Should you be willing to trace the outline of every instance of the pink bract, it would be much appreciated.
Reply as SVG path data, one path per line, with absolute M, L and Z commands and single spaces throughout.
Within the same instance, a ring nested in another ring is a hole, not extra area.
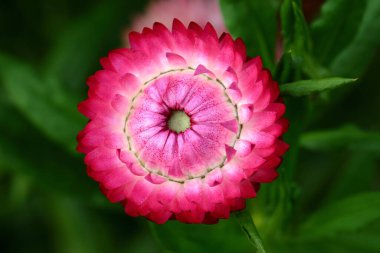
M 155 23 L 152 29 L 145 28 L 141 34 L 133 31 L 130 35 L 130 48 L 111 51 L 106 58 L 101 59 L 102 69 L 88 79 L 88 98 L 79 104 L 78 110 L 91 120 L 78 135 L 78 151 L 86 154 L 85 159 L 88 175 L 99 183 L 102 191 L 111 202 L 120 202 L 124 205 L 126 213 L 132 216 L 144 216 L 157 223 L 165 223 L 169 218 L 188 223 L 216 223 L 221 218 L 228 218 L 231 212 L 245 208 L 246 199 L 255 197 L 261 183 L 269 182 L 277 178 L 276 168 L 281 164 L 281 157 L 289 146 L 280 139 L 289 124 L 283 117 L 286 108 L 279 97 L 278 84 L 273 81 L 269 72 L 263 68 L 260 57 L 247 59 L 244 43 L 240 39 L 234 40 L 227 32 L 219 37 L 212 25 L 208 24 L 203 28 L 195 23 L 190 23 L 187 29 L 179 20 L 174 20 L 172 30 L 159 23 Z

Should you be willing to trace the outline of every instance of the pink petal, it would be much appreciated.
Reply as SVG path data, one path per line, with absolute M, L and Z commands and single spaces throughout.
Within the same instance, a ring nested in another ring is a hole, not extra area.
M 205 180 L 206 183 L 211 187 L 213 187 L 220 184 L 221 183 L 223 179 L 223 175 L 220 169 L 216 168 L 214 169 L 206 175 Z
M 198 65 L 194 72 L 194 76 L 202 74 L 206 74 L 212 78 L 215 78 L 215 76 L 213 72 L 212 72 L 204 66 L 200 64 L 201 65 Z
M 240 123 L 244 123 L 248 122 L 251 118 L 253 113 L 253 108 L 254 108 L 253 104 L 246 104 L 242 105 L 238 108 L 239 120 Z
M 225 150 L 227 159 L 227 163 L 228 162 L 233 158 L 236 153 L 236 150 L 233 148 L 227 145 L 225 145 Z
M 236 119 L 232 119 L 234 120 L 225 121 L 221 123 L 220 124 L 227 129 L 234 133 L 237 133 L 238 129 L 238 123 Z
M 175 66 L 181 67 L 185 67 L 187 66 L 187 62 L 186 61 L 183 57 L 179 55 L 174 53 L 168 53 L 170 52 L 166 53 L 166 57 L 170 65 Z
M 202 183 L 200 179 L 190 179 L 192 180 L 187 180 L 184 185 L 184 193 L 186 197 L 189 201 L 196 202 L 200 201 L 199 200 L 202 196 Z

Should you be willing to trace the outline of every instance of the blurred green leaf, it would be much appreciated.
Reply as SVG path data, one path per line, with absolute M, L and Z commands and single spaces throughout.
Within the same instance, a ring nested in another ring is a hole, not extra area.
M 111 248 L 112 236 L 106 229 L 106 227 L 102 219 L 92 212 L 77 200 L 66 196 L 56 195 L 52 195 L 49 199 L 48 206 L 49 204 L 49 211 L 51 222 L 55 227 L 56 231 L 54 239 L 57 253 L 80 253 L 87 252 L 96 253 L 105 252 Z
M 222 220 L 217 224 L 213 225 L 193 224 L 185 224 L 175 221 L 170 221 L 165 224 L 161 225 L 150 223 L 150 225 L 163 248 L 167 252 L 171 252 L 175 253 L 179 252 L 184 253 L 204 253 L 215 252 L 224 253 L 235 252 L 240 253 L 252 251 L 252 246 L 247 239 L 246 239 L 237 222 L 232 219 L 228 220 Z
M 272 252 L 287 253 L 321 253 L 319 252 L 328 253 L 358 253 L 356 252 L 365 253 L 378 253 L 377 249 L 380 241 L 375 239 L 377 234 L 367 234 L 363 235 L 358 233 L 352 233 L 349 235 L 343 235 L 335 236 L 332 238 L 320 238 L 315 240 L 309 241 L 300 241 L 295 238 L 289 238 L 288 240 L 281 243 L 278 243 Z M 374 241 L 368 241 L 372 239 Z
M 0 136 L 0 171 L 6 171 L 16 175 L 20 175 L 28 179 L 32 185 L 37 185 L 42 189 L 51 192 L 59 192 L 67 194 L 74 194 L 79 198 L 88 199 L 93 197 L 93 192 L 97 193 L 96 184 L 87 178 L 85 171 L 85 167 L 81 160 L 70 155 L 54 143 L 52 143 L 44 136 L 23 117 L 17 109 L 7 103 L 8 98 L 2 93 L 0 88 L 0 132 L 7 133 Z
M 52 84 L 53 80 L 45 81 L 39 79 L 30 66 L 0 54 L 0 62 L 3 67 L 0 69 L 1 79 L 9 99 L 26 117 L 48 137 L 60 144 L 74 154 L 76 143 L 75 137 L 85 123 L 84 118 L 79 115 L 76 110 L 76 103 L 59 90 L 56 85 Z
M 380 192 L 370 192 L 368 193 L 362 193 L 339 201 L 322 208 L 311 215 L 301 226 L 299 233 L 301 238 L 307 239 L 328 237 L 343 232 L 355 231 L 357 229 L 366 225 L 375 220 L 380 218 Z
M 241 211 L 240 211 L 235 214 L 240 224 L 242 229 L 250 241 L 256 248 L 258 253 L 264 253 L 266 252 L 264 248 L 262 240 L 254 222 L 250 213 L 248 209 L 245 210 Z
M 284 51 L 290 54 L 293 62 L 294 73 L 293 74 L 293 80 L 298 80 L 302 79 L 302 74 L 306 74 L 309 78 L 319 78 L 327 75 L 326 70 L 316 62 L 312 56 L 312 49 L 313 45 L 308 25 L 303 15 L 301 8 L 301 2 L 298 0 L 284 0 L 281 7 L 281 17 L 282 33 L 284 40 Z
M 346 162 L 342 168 L 335 168 L 334 176 L 340 180 L 334 180 L 328 190 L 328 194 L 325 202 L 332 202 L 338 199 L 360 192 L 373 190 L 373 184 L 375 177 L 377 166 L 377 158 L 375 154 L 366 151 L 362 151 L 354 150 L 349 157 L 345 159 Z
M 348 125 L 337 129 L 321 131 L 309 132 L 302 134 L 301 141 L 301 146 L 308 149 L 315 150 L 330 150 L 338 148 L 348 148 L 364 150 L 378 152 L 380 152 L 380 133 L 374 132 L 370 132 L 361 130 L 357 127 Z
M 284 1 L 281 7 L 281 12 L 282 32 L 284 39 L 284 47 L 286 50 L 290 50 L 296 54 L 301 56 L 305 53 L 310 51 L 312 47 L 312 43 L 308 26 L 306 22 L 301 9 L 299 0 L 284 0 Z
M 291 51 L 286 51 L 288 52 L 284 52 L 280 59 L 280 60 L 276 66 L 275 71 L 273 76 L 274 78 L 280 85 L 288 82 L 292 81 L 293 76 L 295 75 L 296 70 L 294 65 L 292 53 Z
M 332 89 L 337 88 L 341 86 L 355 82 L 358 79 L 352 79 L 337 77 L 332 77 L 328 78 L 311 80 L 305 80 L 284 84 L 280 86 L 281 93 L 284 95 L 299 96 L 303 96 L 313 94 L 311 93 L 319 92 Z
M 345 47 L 333 61 L 331 65 L 332 72 L 337 75 L 356 77 L 361 75 L 373 58 L 379 49 L 380 45 L 380 1 L 376 0 L 368 0 L 366 1 L 361 1 L 363 6 L 366 4 L 365 12 L 363 16 L 362 21 L 356 34 L 347 47 Z M 344 3 L 352 8 L 353 8 L 350 1 L 350 4 Z
M 257 0 L 220 0 L 222 10 L 228 30 L 234 37 L 241 37 L 246 44 L 248 53 L 251 57 L 256 56 L 261 56 L 265 67 L 266 67 L 273 71 L 274 69 L 276 35 L 277 27 L 277 21 L 276 14 L 278 7 L 278 1 L 274 0 L 263 1 Z
M 315 56 L 324 64 L 330 64 L 332 59 L 334 59 L 339 52 L 347 46 L 354 37 L 358 29 L 360 23 L 363 16 L 364 10 L 368 1 L 366 0 L 352 0 L 348 2 L 345 0 L 327 0 L 322 7 L 320 17 L 313 22 L 311 26 L 311 31 L 314 43 L 314 48 Z
M 345 244 L 350 246 L 351 247 L 359 248 L 361 250 L 351 251 L 354 252 L 369 252 L 367 251 L 374 252 L 380 252 L 380 235 L 379 231 L 375 231 L 371 233 L 368 232 L 351 234 L 347 235 L 341 235 L 336 238 L 336 241 L 338 241 Z

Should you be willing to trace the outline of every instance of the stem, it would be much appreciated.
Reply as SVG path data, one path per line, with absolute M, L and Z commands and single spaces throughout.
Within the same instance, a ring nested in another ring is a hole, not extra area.
M 242 229 L 245 233 L 249 240 L 255 247 L 257 249 L 256 253 L 266 253 L 266 252 L 264 248 L 262 240 L 256 227 L 250 213 L 248 209 L 245 209 L 245 210 L 237 212 L 235 214 Z

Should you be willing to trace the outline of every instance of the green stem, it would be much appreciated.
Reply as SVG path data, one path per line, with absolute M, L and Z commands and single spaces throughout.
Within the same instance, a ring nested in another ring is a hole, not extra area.
M 256 252 L 259 253 L 266 253 L 265 249 L 264 248 L 262 240 L 256 227 L 250 213 L 248 209 L 245 209 L 245 210 L 237 212 L 235 214 L 242 229 L 245 233 L 251 243 L 255 246 L 257 250 Z

